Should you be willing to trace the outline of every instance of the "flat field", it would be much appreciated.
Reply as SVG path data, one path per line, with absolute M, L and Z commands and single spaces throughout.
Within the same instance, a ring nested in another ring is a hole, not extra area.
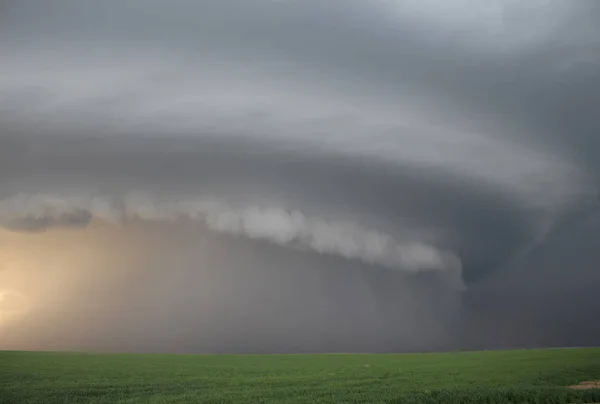
M 585 381 L 600 380 L 600 349 L 547 349 L 541 350 L 466 352 L 434 354 L 392 354 L 270 355 L 195 355 L 119 354 L 24 352 L 0 351 L 0 403 L 138 403 L 142 404 L 163 403 L 445 403 L 583 403 L 600 402 L 600 388 L 572 389 L 567 387 Z

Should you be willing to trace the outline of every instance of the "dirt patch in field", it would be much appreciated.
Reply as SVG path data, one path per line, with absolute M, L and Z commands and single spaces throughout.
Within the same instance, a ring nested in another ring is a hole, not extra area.
M 596 380 L 594 381 L 583 381 L 576 385 L 572 385 L 568 388 L 575 389 L 600 389 L 600 380 Z

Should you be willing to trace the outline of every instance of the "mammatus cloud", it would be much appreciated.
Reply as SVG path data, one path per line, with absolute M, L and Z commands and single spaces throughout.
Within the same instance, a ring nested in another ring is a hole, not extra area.
M 94 218 L 117 224 L 130 220 L 165 221 L 171 222 L 183 219 L 201 222 L 213 231 L 265 241 L 279 245 L 321 254 L 328 254 L 394 269 L 411 272 L 426 271 L 447 271 L 455 274 L 460 280 L 461 268 L 460 260 L 454 254 L 420 242 L 400 243 L 390 235 L 364 228 L 352 222 L 332 222 L 316 217 L 306 217 L 301 211 L 273 208 L 247 207 L 240 209 L 232 209 L 223 202 L 212 199 L 199 199 L 167 201 L 141 193 L 129 193 L 120 201 L 116 203 L 104 197 L 75 197 L 71 198 L 45 194 L 33 195 L 19 195 L 0 201 L 0 223 L 7 229 L 29 231 L 55 227 L 85 226 Z

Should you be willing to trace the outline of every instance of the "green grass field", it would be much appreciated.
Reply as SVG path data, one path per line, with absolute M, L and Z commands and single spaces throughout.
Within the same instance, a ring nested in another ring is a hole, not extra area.
M 541 350 L 470 352 L 435 354 L 359 355 L 162 355 L 0 352 L 0 403 L 245 403 L 545 403 L 582 403 L 600 402 L 600 389 L 575 390 L 565 387 L 583 381 L 600 379 L 600 349 L 549 349 Z

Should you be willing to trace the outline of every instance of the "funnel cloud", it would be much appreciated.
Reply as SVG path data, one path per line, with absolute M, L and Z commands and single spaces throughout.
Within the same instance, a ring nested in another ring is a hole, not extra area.
M 53 349 L 172 352 L 388 352 L 458 349 L 599 345 L 600 330 L 597 322 L 600 250 L 600 120 L 596 111 L 600 101 L 600 7 L 596 1 L 445 1 L 189 0 L 85 3 L 69 0 L 49 2 L 7 1 L 0 11 L 0 90 L 0 349 Z

